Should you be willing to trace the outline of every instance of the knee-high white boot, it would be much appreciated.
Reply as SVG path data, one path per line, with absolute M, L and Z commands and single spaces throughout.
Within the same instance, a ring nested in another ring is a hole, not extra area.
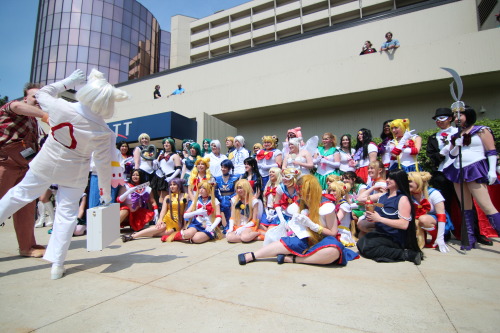
M 48 227 L 52 226 L 54 222 L 54 207 L 51 201 L 47 201 L 49 202 L 44 203 L 45 209 L 47 216 L 45 224 Z
M 46 221 L 45 208 L 44 203 L 43 203 L 40 201 L 38 201 L 37 206 L 38 219 L 37 219 L 35 224 L 35 228 L 39 228 L 43 227 Z

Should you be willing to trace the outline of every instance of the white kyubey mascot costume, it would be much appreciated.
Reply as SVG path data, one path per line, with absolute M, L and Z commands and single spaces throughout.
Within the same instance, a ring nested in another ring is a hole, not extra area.
M 96 165 L 102 202 L 108 203 L 112 200 L 110 195 L 112 172 L 111 162 L 115 147 L 115 136 L 103 119 L 111 118 L 114 112 L 114 102 L 128 99 L 127 94 L 109 84 L 100 72 L 93 70 L 89 76 L 87 84 L 78 91 L 76 97 L 79 102 L 72 103 L 57 97 L 58 94 L 85 81 L 85 74 L 80 70 L 76 70 L 66 79 L 43 87 L 36 95 L 37 100 L 44 111 L 49 112 L 51 132 L 43 148 L 30 164 L 30 168 L 23 180 L 9 191 L 0 201 L 0 220 L 4 220 L 22 207 L 40 196 L 53 183 L 60 185 L 56 197 L 57 206 L 53 231 L 43 259 L 52 262 L 51 279 L 61 278 L 65 271 L 63 266 L 76 224 L 80 198 L 87 184 L 90 159 L 93 152 Z

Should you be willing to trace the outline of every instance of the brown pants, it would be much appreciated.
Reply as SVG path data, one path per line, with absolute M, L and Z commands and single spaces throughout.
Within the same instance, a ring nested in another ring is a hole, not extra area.
M 20 142 L 16 142 L 4 146 L 0 148 L 0 199 L 4 196 L 10 188 L 12 188 L 22 180 L 28 169 L 28 161 L 19 154 L 24 148 Z M 16 212 L 13 216 L 14 226 L 20 250 L 26 251 L 36 244 L 34 232 L 35 211 L 36 207 L 35 202 L 33 201 Z

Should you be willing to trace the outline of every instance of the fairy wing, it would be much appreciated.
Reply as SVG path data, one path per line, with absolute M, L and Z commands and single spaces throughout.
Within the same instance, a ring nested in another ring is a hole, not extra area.
M 319 140 L 318 136 L 314 136 L 309 139 L 308 139 L 306 143 L 302 148 L 302 149 L 306 149 L 313 157 L 317 149 Z

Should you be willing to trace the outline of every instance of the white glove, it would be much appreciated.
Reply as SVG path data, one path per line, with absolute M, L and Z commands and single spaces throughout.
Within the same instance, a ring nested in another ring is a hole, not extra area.
M 331 161 L 326 158 L 322 158 L 324 159 L 321 159 L 321 163 L 325 163 L 325 164 L 329 165 L 335 169 L 338 169 L 340 166 L 340 162 Z
M 489 185 L 493 185 L 497 179 L 496 167 L 497 161 L 497 156 L 495 155 L 490 155 L 489 157 L 488 155 L 489 170 L 488 175 Z
M 296 217 L 295 221 L 299 224 L 306 227 L 315 232 L 317 232 L 320 230 L 320 226 L 317 224 L 313 222 L 306 216 L 302 214 L 300 214 Z
M 276 211 L 274 209 L 270 208 L 266 208 L 266 216 L 268 221 L 272 220 L 273 219 L 276 217 Z
M 403 134 L 402 140 L 406 141 L 405 142 L 412 138 L 414 135 L 415 130 L 410 130 L 412 131 L 405 131 L 404 136 Z
M 232 219 L 229 220 L 229 225 L 227 230 L 226 233 L 226 234 L 233 231 L 234 229 L 234 220 Z
M 351 203 L 350 205 L 351 209 L 358 209 L 359 207 L 357 203 Z
M 154 209 L 154 222 L 156 223 L 158 220 L 159 214 L 158 209 Z
M 445 157 L 447 157 L 449 155 L 450 151 L 450 144 L 445 145 L 440 151 L 439 154 Z
M 236 235 L 241 235 L 242 232 L 246 229 L 253 227 L 255 225 L 253 221 L 250 221 L 248 222 L 244 225 L 240 227 L 235 231 Z
M 153 168 L 154 170 L 158 170 L 159 166 L 159 163 L 157 159 L 153 160 Z
M 192 212 L 188 212 L 184 213 L 184 219 L 189 219 L 194 217 L 198 215 L 207 215 L 207 210 L 202 208 L 201 208 Z
M 463 137 L 460 137 L 455 140 L 455 145 L 450 151 L 450 155 L 455 156 L 457 156 L 459 153 L 459 147 L 462 147 L 463 145 Z
M 275 210 L 281 225 L 281 223 L 285 225 L 286 225 L 286 221 L 284 217 L 282 211 L 282 209 L 279 205 Z
M 438 222 L 438 232 L 436 240 L 434 244 L 435 247 L 437 245 L 439 248 L 440 252 L 444 253 L 448 253 L 449 251 L 449 249 L 446 244 L 444 240 L 445 226 L 446 223 L 444 222 Z
M 100 201 L 101 205 L 105 205 L 111 203 L 112 199 L 110 194 L 105 194 L 100 197 Z
M 129 188 L 127 191 L 126 191 L 118 198 L 120 202 L 125 202 L 126 198 L 127 200 L 128 195 L 129 195 L 134 192 L 137 188 L 137 186 Z
M 173 179 L 179 174 L 181 170 L 180 169 L 176 169 L 172 175 L 168 177 L 166 177 L 166 181 L 169 182 Z
M 212 224 L 205 229 L 205 230 L 209 232 L 213 232 L 218 225 L 219 225 L 221 221 L 221 217 L 217 217 Z
M 85 82 L 85 75 L 82 70 L 78 69 L 77 69 L 69 76 L 61 81 L 61 82 L 65 87 L 66 88 L 74 87 L 76 85 L 80 83 Z
M 272 164 L 269 165 L 265 164 L 259 165 L 259 168 L 266 171 L 271 169 L 273 167 L 278 167 L 278 164 L 276 163 Z

